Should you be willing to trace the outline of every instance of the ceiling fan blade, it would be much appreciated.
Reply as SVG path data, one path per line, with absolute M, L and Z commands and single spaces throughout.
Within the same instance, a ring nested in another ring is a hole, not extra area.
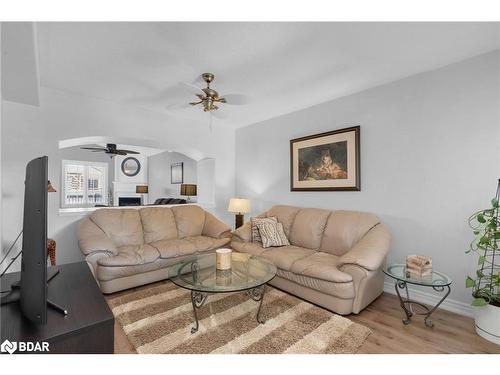
M 82 149 L 89 150 L 101 151 L 105 151 L 108 149 L 104 148 L 90 147 L 79 147 Z
M 118 155 L 127 155 L 127 152 L 126 152 L 122 150 L 116 150 L 112 153 Z
M 188 91 L 195 95 L 199 94 L 204 95 L 204 93 L 201 88 L 198 87 L 189 83 L 180 81 L 182 82 L 179 82 L 179 85 Z
M 227 104 L 236 105 L 245 105 L 250 103 L 251 101 L 251 97 L 247 95 L 241 94 L 226 94 L 228 95 L 223 95 L 223 98 Z
M 129 150 L 124 149 L 120 149 L 116 151 L 125 152 L 127 154 L 140 154 L 140 152 Z

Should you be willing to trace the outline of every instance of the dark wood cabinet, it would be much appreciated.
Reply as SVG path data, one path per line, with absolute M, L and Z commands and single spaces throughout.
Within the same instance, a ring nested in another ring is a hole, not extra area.
M 66 308 L 68 312 L 66 316 L 48 307 L 46 325 L 36 325 L 28 321 L 22 316 L 18 303 L 14 303 L 1 306 L 1 342 L 7 340 L 18 342 L 49 342 L 49 353 L 113 353 L 114 347 L 114 317 L 105 300 L 86 262 L 79 262 L 58 266 L 60 272 L 48 285 L 48 296 L 50 300 Z M 11 283 L 19 279 L 20 273 L 12 273 L 4 276 L 1 283 L 3 290 L 8 288 Z

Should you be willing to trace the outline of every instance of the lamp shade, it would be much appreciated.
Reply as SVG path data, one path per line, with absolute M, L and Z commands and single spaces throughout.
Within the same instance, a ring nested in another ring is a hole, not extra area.
M 56 190 L 51 183 L 50 179 L 49 181 L 48 179 L 48 187 L 47 191 L 50 193 L 57 192 Z
M 139 194 L 148 194 L 148 186 L 146 185 L 137 185 L 136 188 L 136 193 Z
M 229 204 L 228 210 L 229 212 L 238 213 L 248 213 L 251 211 L 250 200 L 241 198 L 231 198 Z
M 180 195 L 187 196 L 196 196 L 197 194 L 197 185 L 195 184 L 181 184 Z

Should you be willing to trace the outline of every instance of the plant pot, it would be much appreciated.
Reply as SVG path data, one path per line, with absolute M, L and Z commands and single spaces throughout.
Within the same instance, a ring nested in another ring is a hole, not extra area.
M 491 305 L 486 305 L 488 306 L 478 308 L 474 308 L 475 325 L 477 334 L 489 341 L 500 345 L 500 307 L 495 306 Z

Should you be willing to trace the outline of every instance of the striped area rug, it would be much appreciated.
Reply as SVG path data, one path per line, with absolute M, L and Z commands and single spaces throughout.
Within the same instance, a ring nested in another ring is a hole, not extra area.
M 355 353 L 371 332 L 368 328 L 276 289 L 268 286 L 262 306 L 262 315 L 266 320 L 265 324 L 258 324 L 255 318 L 259 303 L 249 298 L 245 293 L 219 294 L 209 295 L 205 304 L 198 312 L 200 327 L 197 333 L 191 334 L 190 330 L 193 325 L 193 314 L 189 291 L 178 287 L 168 280 L 146 286 L 114 294 L 108 298 L 108 303 L 131 343 L 138 353 L 275 353 Z

